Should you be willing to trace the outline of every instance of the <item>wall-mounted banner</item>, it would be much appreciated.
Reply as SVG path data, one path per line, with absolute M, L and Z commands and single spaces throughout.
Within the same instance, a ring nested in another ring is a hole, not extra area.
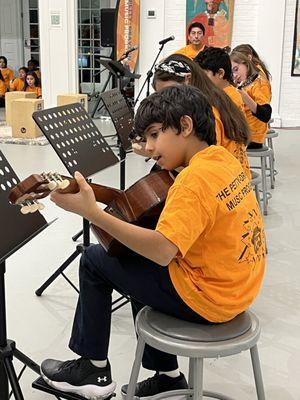
M 186 0 L 186 23 L 187 27 L 194 22 L 199 22 L 205 27 L 205 38 L 204 42 L 206 46 L 221 47 L 231 46 L 232 30 L 233 22 L 234 0 Z
M 291 75 L 294 76 L 300 76 L 300 13 L 299 0 L 297 0 L 296 7 L 295 19 L 294 34 L 293 56 L 292 67 L 292 71 Z
M 139 45 L 139 0 L 118 0 L 117 8 L 116 41 L 116 53 L 117 59 L 120 59 L 125 52 Z M 130 53 L 127 58 L 128 62 L 131 72 L 134 72 L 137 60 L 138 54 L 138 49 L 131 52 Z

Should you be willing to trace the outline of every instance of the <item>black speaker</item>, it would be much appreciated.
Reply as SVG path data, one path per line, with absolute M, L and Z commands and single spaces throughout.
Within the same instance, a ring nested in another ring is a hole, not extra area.
M 103 8 L 100 10 L 101 14 L 100 24 L 101 30 L 101 46 L 104 47 L 114 47 L 115 45 L 115 40 L 116 18 L 116 10 L 112 8 Z

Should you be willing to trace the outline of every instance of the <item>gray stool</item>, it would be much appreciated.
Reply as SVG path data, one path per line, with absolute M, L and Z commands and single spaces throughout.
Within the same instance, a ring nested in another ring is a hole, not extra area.
M 261 175 L 256 172 L 252 170 L 250 170 L 251 174 L 251 184 L 254 189 L 256 198 L 259 205 L 261 208 L 260 200 L 259 185 L 262 181 Z
M 267 163 L 266 159 L 269 158 L 270 172 L 271 188 L 274 188 L 274 171 L 273 154 L 273 150 L 268 147 L 264 145 L 261 149 L 247 149 L 247 154 L 248 158 L 255 157 L 260 158 L 260 167 L 255 167 L 251 166 L 251 168 L 258 168 L 261 170 L 262 186 L 262 192 L 263 214 L 267 216 L 267 211 L 268 201 L 271 197 L 271 194 L 267 192 Z
M 165 399 L 172 396 L 180 396 L 189 395 L 192 400 L 202 400 L 203 396 L 223 400 L 234 400 L 226 395 L 203 390 L 203 359 L 208 358 L 213 358 L 230 356 L 250 349 L 258 400 L 265 400 L 264 389 L 258 353 L 257 344 L 260 334 L 260 327 L 258 319 L 253 312 L 247 311 L 238 316 L 228 323 L 207 325 L 187 322 L 158 312 L 148 307 L 144 307 L 139 313 L 136 320 L 136 329 L 138 336 L 138 340 L 135 358 L 127 391 L 126 400 L 139 399 L 134 394 L 143 355 L 145 343 L 161 351 L 176 355 L 189 357 L 189 368 L 188 389 L 170 391 L 151 397 L 152 400 Z

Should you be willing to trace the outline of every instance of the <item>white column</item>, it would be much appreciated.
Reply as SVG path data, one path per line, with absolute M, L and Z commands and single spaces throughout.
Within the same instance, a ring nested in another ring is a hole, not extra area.
M 260 0 L 258 14 L 257 49 L 259 54 L 266 62 L 272 75 L 272 94 L 273 92 L 272 107 L 273 111 L 272 116 L 274 119 L 274 126 L 281 126 L 281 117 L 279 113 L 282 76 L 282 68 L 285 19 L 286 0 Z
M 39 0 L 39 21 L 40 43 L 40 59 L 42 79 L 42 89 L 45 108 L 56 106 L 56 98 L 58 94 L 74 93 L 78 93 L 78 73 L 77 40 L 77 0 Z

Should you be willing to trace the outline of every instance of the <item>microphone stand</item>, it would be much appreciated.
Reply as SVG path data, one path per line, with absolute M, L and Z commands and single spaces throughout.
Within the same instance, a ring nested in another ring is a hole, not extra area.
M 147 84 L 146 98 L 147 97 L 150 95 L 150 82 L 151 78 L 153 75 L 153 71 L 152 71 L 160 54 L 162 51 L 165 44 L 164 42 L 160 47 L 157 55 L 150 69 L 147 73 L 146 79 L 145 80 L 140 90 L 134 103 L 134 107 L 136 105 L 143 90 L 146 84 Z

